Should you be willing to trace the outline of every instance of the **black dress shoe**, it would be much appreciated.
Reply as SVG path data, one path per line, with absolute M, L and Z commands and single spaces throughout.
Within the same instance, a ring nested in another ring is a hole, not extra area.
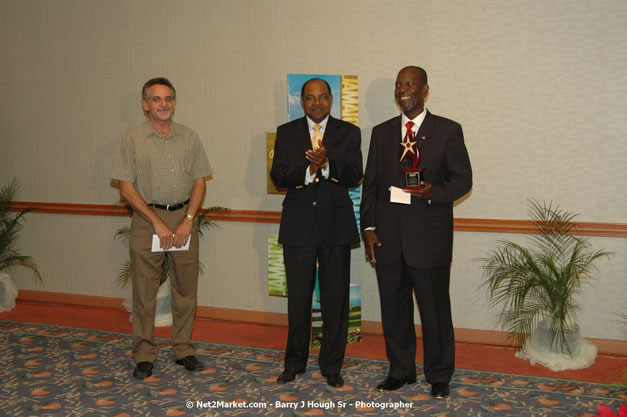
M 133 376 L 137 379 L 143 380 L 143 379 L 152 375 L 153 366 L 153 362 L 143 361 L 138 363 L 137 363 L 135 368 L 133 372 Z
M 388 376 L 385 380 L 376 387 L 377 390 L 382 391 L 393 391 L 398 389 L 404 385 L 404 382 Z
M 339 374 L 332 374 L 326 376 L 327 384 L 330 386 L 337 388 L 341 387 L 344 385 L 344 381 L 341 375 Z
M 176 358 L 175 363 L 179 365 L 183 365 L 188 371 L 198 371 L 204 369 L 204 364 L 193 355 L 189 355 L 181 359 L 177 359 Z
M 431 390 L 431 394 L 434 398 L 441 399 L 448 397 L 450 392 L 448 383 L 434 383 Z
M 296 371 L 285 370 L 278 376 L 277 381 L 279 383 L 286 383 L 294 381 L 295 379 L 296 374 L 302 374 L 306 371 L 302 370 Z
M 398 389 L 402 387 L 405 383 L 412 384 L 416 382 L 416 378 L 412 378 L 403 380 L 399 380 L 389 376 L 375 388 L 379 391 L 393 391 Z

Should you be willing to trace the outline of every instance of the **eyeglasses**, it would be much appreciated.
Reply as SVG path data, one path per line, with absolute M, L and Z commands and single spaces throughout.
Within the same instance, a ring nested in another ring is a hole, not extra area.
M 320 94 L 322 95 L 315 97 L 317 96 L 309 95 L 304 97 L 303 100 L 306 102 L 314 102 L 317 100 L 322 101 L 320 102 L 325 102 L 330 100 L 330 96 L 326 94 Z
M 156 96 L 151 96 L 153 97 L 149 97 L 149 100 L 156 104 L 160 103 L 163 99 L 166 103 L 170 104 L 175 101 L 175 98 L 171 96 L 162 97 Z

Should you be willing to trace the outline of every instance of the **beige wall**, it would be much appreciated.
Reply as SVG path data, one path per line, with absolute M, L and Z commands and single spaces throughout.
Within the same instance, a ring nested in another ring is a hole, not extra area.
M 621 1 L 447 1 L 288 1 L 0 0 L 0 183 L 17 176 L 23 185 L 18 200 L 112 205 L 119 197 L 108 181 L 113 154 L 120 135 L 143 120 L 139 99 L 140 86 L 150 77 L 166 75 L 178 88 L 177 120 L 199 132 L 215 172 L 204 203 L 246 210 L 280 210 L 281 197 L 265 194 L 265 134 L 287 120 L 286 73 L 358 74 L 360 83 L 360 121 L 365 159 L 372 126 L 398 114 L 391 95 L 396 71 L 407 64 L 422 65 L 430 74 L 429 110 L 462 122 L 475 174 L 473 195 L 456 208 L 456 217 L 526 219 L 526 198 L 553 200 L 585 221 L 626 223 L 627 96 L 626 3 Z M 122 297 L 128 292 L 112 284 L 125 250 L 111 236 L 128 219 L 31 214 L 20 243 L 25 252 L 36 257 L 48 291 Z M 266 297 L 266 236 L 278 233 L 278 225 L 224 223 L 203 240 L 202 256 L 207 272 L 200 285 L 200 305 L 285 313 L 286 300 Z M 613 259 L 602 262 L 594 280 L 584 288 L 580 320 L 585 336 L 627 340 L 627 329 L 619 325 L 616 313 L 623 308 L 627 285 L 626 239 L 592 238 L 595 247 L 616 251 Z M 525 237 L 461 232 L 456 234 L 452 290 L 456 326 L 492 330 L 494 310 L 487 309 L 478 261 L 499 238 L 521 239 Z M 380 320 L 375 274 L 363 260 L 363 248 L 353 251 L 353 281 L 362 284 L 364 319 Z M 38 289 L 23 271 L 14 272 L 21 288 Z

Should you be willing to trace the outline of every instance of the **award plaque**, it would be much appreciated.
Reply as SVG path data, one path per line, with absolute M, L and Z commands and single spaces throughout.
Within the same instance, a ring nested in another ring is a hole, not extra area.
M 402 171 L 405 175 L 405 185 L 404 189 L 409 191 L 422 189 L 423 187 L 422 183 L 424 179 L 422 168 L 417 168 L 420 159 L 420 155 L 415 138 L 415 134 L 410 131 L 408 122 L 408 130 L 405 137 L 401 143 L 403 149 L 403 153 L 401 157 L 401 161 L 409 159 L 411 162 L 411 169 L 402 169 Z
M 416 190 L 424 188 L 421 184 L 424 180 L 423 175 L 423 169 L 419 168 L 415 168 L 413 169 L 405 169 L 401 171 L 405 174 L 405 188 L 403 189 L 410 190 Z

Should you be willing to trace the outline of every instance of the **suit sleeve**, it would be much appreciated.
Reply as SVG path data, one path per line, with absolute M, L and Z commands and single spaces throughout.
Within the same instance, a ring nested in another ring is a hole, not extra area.
M 444 162 L 446 166 L 446 176 L 443 182 L 437 184 L 433 184 L 431 205 L 451 203 L 458 199 L 470 191 L 472 184 L 472 170 L 468 153 L 464 141 L 463 133 L 461 125 L 455 123 L 450 135 L 447 145 Z
M 362 191 L 362 197 L 360 207 L 360 226 L 362 231 L 369 227 L 375 227 L 376 183 L 375 185 L 376 177 L 376 142 L 377 144 L 376 137 L 377 127 L 372 132 L 368 155 L 364 179 Z
M 294 141 L 292 135 L 295 135 L 294 129 L 290 129 L 286 126 L 280 126 L 277 131 L 277 135 L 274 148 L 274 156 L 270 175 L 277 187 L 284 188 L 294 188 L 300 186 L 304 186 L 305 176 L 305 172 L 308 166 L 308 162 L 303 155 L 298 158 L 296 154 L 290 155 L 290 140 Z
M 359 128 L 351 125 L 348 131 L 347 138 L 344 140 L 346 144 L 346 151 L 344 157 L 340 159 L 329 158 L 329 175 L 328 180 L 350 188 L 357 186 L 363 177 L 363 166 L 361 148 L 361 133 Z

